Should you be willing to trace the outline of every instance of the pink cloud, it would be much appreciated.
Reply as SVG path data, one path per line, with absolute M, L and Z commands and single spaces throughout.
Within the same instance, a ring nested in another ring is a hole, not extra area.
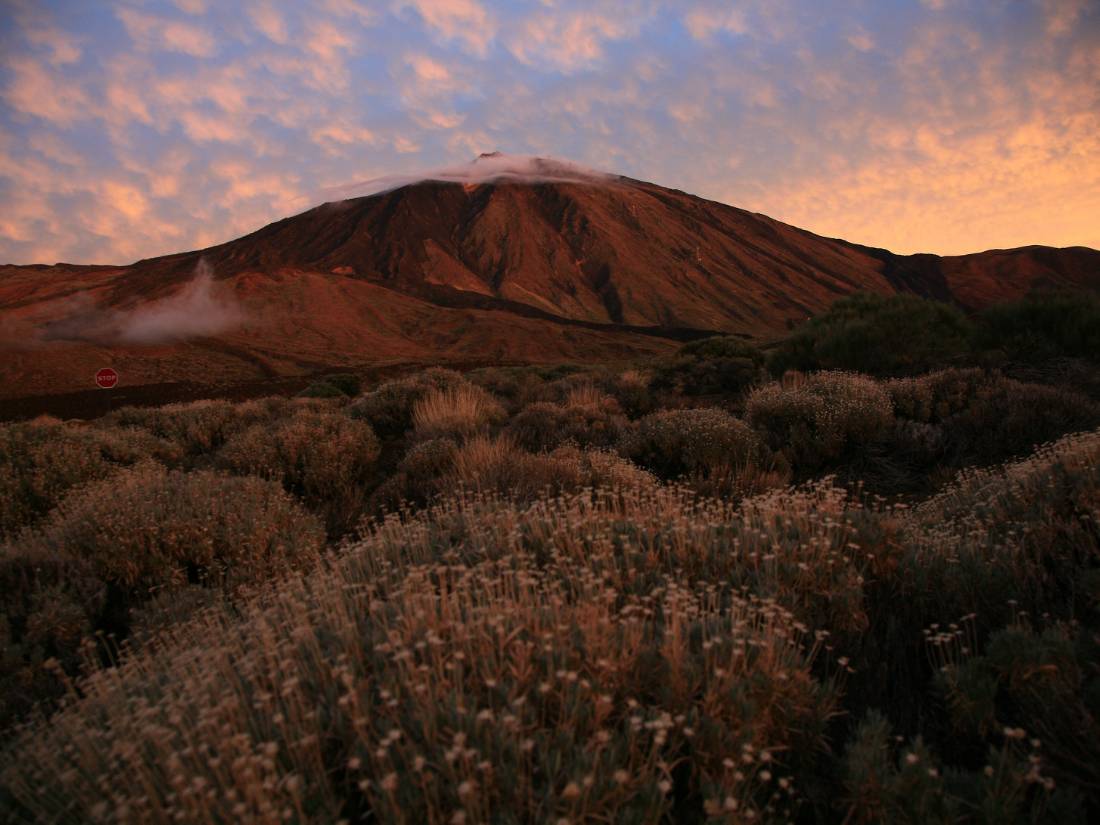
M 288 32 L 285 18 L 271 3 L 265 2 L 254 3 L 248 6 L 248 15 L 257 28 L 270 40 L 279 44 L 286 44 L 288 39 Z
M 129 35 L 141 48 L 154 51 L 161 50 L 178 52 L 197 57 L 210 57 L 215 52 L 215 40 L 209 32 L 194 24 L 172 20 L 126 7 L 115 9 L 116 14 L 123 23 Z
M 460 41 L 472 52 L 479 55 L 486 54 L 489 44 L 496 36 L 497 25 L 482 5 L 476 0 L 399 0 L 394 5 L 399 9 L 410 7 L 416 11 L 428 26 L 446 39 Z
M 24 55 L 16 55 L 7 59 L 7 67 L 13 76 L 2 96 L 12 108 L 22 113 L 32 115 L 60 125 L 67 125 L 89 116 L 89 98 L 83 89 L 71 80 L 53 72 L 34 59 Z

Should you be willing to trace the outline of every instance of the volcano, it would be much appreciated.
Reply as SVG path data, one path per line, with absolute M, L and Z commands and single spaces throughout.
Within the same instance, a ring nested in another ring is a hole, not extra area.
M 516 159 L 491 153 L 467 167 L 415 180 L 386 179 L 373 194 L 337 199 L 219 246 L 115 266 L 0 266 L 0 398 L 87 389 L 97 369 L 109 364 L 121 372 L 120 386 L 186 381 L 213 385 L 310 374 L 328 369 L 404 363 L 454 363 L 608 361 L 660 355 L 695 337 L 722 332 L 767 342 L 852 292 L 906 292 L 953 302 L 969 310 L 1022 295 L 1036 286 L 1100 287 L 1100 252 L 1085 248 L 1026 247 L 959 256 L 903 255 L 820 236 L 764 216 L 657 185 L 542 159 Z

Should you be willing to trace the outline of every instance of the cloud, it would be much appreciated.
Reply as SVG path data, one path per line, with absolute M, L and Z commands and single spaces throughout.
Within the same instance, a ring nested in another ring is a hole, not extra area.
M 528 183 L 549 182 L 593 183 L 612 183 L 615 176 L 567 161 L 550 158 L 504 154 L 499 152 L 486 152 L 471 163 L 433 169 L 402 175 L 390 175 L 321 190 L 317 196 L 326 200 L 339 200 L 376 194 L 415 183 L 437 181 L 475 185 L 499 181 Z
M 61 320 L 46 323 L 40 331 L 42 340 L 71 340 L 107 344 L 152 345 L 217 335 L 241 326 L 246 320 L 246 313 L 233 296 L 218 288 L 211 268 L 204 260 L 200 260 L 193 278 L 172 295 L 124 310 L 102 308 L 84 293 L 53 308 L 62 314 Z
M 214 54 L 216 46 L 213 36 L 206 30 L 194 24 L 173 20 L 126 7 L 115 9 L 115 14 L 123 23 L 130 37 L 142 48 L 148 50 L 163 50 L 177 52 L 197 57 L 209 57 Z
M 395 4 L 396 9 L 413 8 L 430 28 L 448 40 L 456 40 L 462 43 L 472 52 L 479 55 L 485 55 L 490 44 L 496 35 L 497 25 L 482 5 L 476 0 L 399 0 Z
M 54 65 L 63 65 L 75 63 L 81 58 L 83 51 L 76 36 L 64 32 L 52 26 L 41 27 L 31 26 L 25 30 L 27 40 L 32 44 L 48 48 L 51 53 L 50 62 Z
M 288 40 L 288 33 L 286 21 L 282 14 L 269 2 L 251 3 L 248 7 L 248 15 L 259 30 L 270 40 L 279 44 L 285 44 Z
M 635 14 L 620 11 L 601 12 L 588 10 L 572 12 L 548 11 L 533 15 L 524 20 L 509 37 L 508 48 L 520 61 L 529 65 L 548 65 L 566 72 L 578 70 L 604 57 L 604 44 L 608 41 L 621 39 L 637 32 L 641 22 Z
M 706 7 L 693 9 L 684 16 L 684 24 L 693 37 L 698 40 L 704 40 L 719 32 L 727 32 L 735 34 L 745 34 L 748 30 L 747 17 L 744 10 L 740 8 L 715 8 Z
M 180 10 L 192 15 L 201 15 L 206 13 L 207 9 L 207 4 L 206 0 L 173 0 L 174 3 Z
M 1063 36 L 1071 32 L 1074 26 L 1085 12 L 1088 6 L 1088 0 L 1042 0 L 1042 5 L 1046 20 L 1046 31 L 1053 36 Z
M 249 138 L 249 132 L 244 126 L 225 116 L 208 114 L 195 110 L 190 110 L 179 113 L 179 119 L 187 135 L 194 140 L 200 142 L 218 141 L 233 143 L 246 142 Z
M 87 116 L 88 96 L 82 88 L 71 80 L 44 66 L 33 58 L 23 55 L 16 55 L 8 58 L 5 65 L 12 77 L 3 92 L 4 100 L 16 111 L 35 116 L 59 125 L 68 125 Z

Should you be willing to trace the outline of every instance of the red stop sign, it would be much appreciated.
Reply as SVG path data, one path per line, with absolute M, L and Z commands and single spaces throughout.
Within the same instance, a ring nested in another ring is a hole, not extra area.
M 119 377 L 117 372 L 111 368 L 103 368 L 98 371 L 95 376 L 95 381 L 98 387 L 104 389 L 111 389 L 117 384 Z

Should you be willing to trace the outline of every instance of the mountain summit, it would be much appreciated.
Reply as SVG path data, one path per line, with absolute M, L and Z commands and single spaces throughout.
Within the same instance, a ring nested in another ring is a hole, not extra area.
M 5 267 L 0 270 L 0 318 L 6 331 L 3 394 L 80 388 L 104 361 L 119 365 L 133 384 L 180 380 L 181 373 L 199 372 L 210 380 L 237 380 L 396 360 L 549 361 L 620 358 L 667 351 L 688 337 L 717 332 L 768 340 L 827 307 L 838 297 L 861 290 L 886 294 L 903 291 L 955 302 L 971 310 L 1020 295 L 1037 285 L 1100 286 L 1100 251 L 1030 247 L 960 256 L 902 255 L 819 236 L 758 214 L 645 182 L 598 172 L 562 161 L 487 153 L 468 165 L 431 172 L 414 181 L 393 178 L 364 183 L 378 192 L 334 200 L 219 246 L 113 267 Z M 200 272 L 212 279 L 201 298 L 236 323 L 212 332 L 209 325 L 188 329 L 186 313 L 172 310 Z M 143 319 L 141 345 L 125 332 L 135 315 Z M 154 334 L 164 318 L 164 335 Z

